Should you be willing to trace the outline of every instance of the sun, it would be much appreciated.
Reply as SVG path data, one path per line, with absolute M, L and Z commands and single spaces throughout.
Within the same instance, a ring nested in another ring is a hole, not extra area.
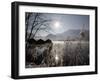
M 60 26 L 60 24 L 57 20 L 54 24 L 54 26 L 57 30 Z
M 53 21 L 51 28 L 52 28 L 52 30 L 56 33 L 54 34 L 60 33 L 61 29 L 61 22 L 57 20 Z

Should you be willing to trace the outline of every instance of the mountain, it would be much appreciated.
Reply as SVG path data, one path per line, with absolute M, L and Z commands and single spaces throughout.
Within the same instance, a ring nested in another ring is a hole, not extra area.
M 69 29 L 71 30 L 68 30 L 62 33 L 54 35 L 52 34 L 47 35 L 45 38 L 45 39 L 58 40 L 78 40 L 79 39 L 81 30 L 77 29 L 79 30 Z M 84 34 L 85 34 L 84 40 L 89 40 L 89 30 L 84 30 Z
M 81 30 L 70 30 L 66 31 L 63 33 L 62 34 L 62 35 L 71 36 L 78 36 Z
M 46 39 L 56 40 L 57 36 L 52 34 L 48 34 L 45 38 Z

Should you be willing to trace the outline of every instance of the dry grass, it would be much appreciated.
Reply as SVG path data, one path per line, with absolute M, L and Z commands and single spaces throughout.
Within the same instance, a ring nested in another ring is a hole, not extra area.
M 83 41 L 65 41 L 62 43 L 53 43 L 53 46 L 52 44 L 38 45 L 39 46 L 35 45 L 34 45 L 29 48 L 27 53 L 26 54 L 26 59 L 29 59 L 27 60 L 26 61 L 26 68 L 41 67 L 48 67 L 63 66 L 70 66 L 85 65 L 89 65 L 89 42 Z M 40 60 L 40 64 L 37 64 L 36 61 L 39 62 Z M 42 56 L 38 57 L 36 56 L 39 56 L 39 54 Z M 57 55 L 57 59 L 55 58 Z M 36 51 L 37 46 L 38 48 Z

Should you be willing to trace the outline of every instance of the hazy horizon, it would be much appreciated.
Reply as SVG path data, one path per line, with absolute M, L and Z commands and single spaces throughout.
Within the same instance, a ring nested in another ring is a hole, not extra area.
M 72 30 L 81 30 L 83 28 L 85 30 L 89 30 L 89 15 L 81 15 L 67 14 L 62 14 L 48 13 L 39 13 L 43 16 L 41 17 L 47 20 L 52 20 L 49 22 L 49 26 L 47 27 L 41 26 L 40 31 L 37 31 L 39 32 L 35 35 L 38 36 L 46 36 L 50 34 L 54 34 L 54 35 L 65 32 L 65 31 Z M 31 22 L 33 21 L 34 17 L 34 11 L 33 13 L 32 11 L 33 15 L 30 20 L 30 22 Z M 31 28 L 32 24 L 30 23 L 29 28 L 30 28 Z M 33 32 L 36 31 L 34 28 Z M 30 30 L 31 29 L 27 30 L 30 32 Z M 28 13 L 30 12 L 25 12 Z

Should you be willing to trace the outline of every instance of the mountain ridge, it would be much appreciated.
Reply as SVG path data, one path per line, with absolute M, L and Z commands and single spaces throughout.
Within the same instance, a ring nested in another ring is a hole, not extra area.
M 55 34 L 50 34 L 45 37 L 45 39 L 58 40 L 70 40 L 68 39 L 72 40 L 72 39 L 76 40 L 77 38 L 77 41 L 80 36 L 80 34 L 81 30 L 79 29 L 71 29 L 69 30 L 68 30 L 62 33 L 54 35 Z M 85 30 L 83 31 L 85 35 L 85 40 L 89 40 L 89 30 Z

